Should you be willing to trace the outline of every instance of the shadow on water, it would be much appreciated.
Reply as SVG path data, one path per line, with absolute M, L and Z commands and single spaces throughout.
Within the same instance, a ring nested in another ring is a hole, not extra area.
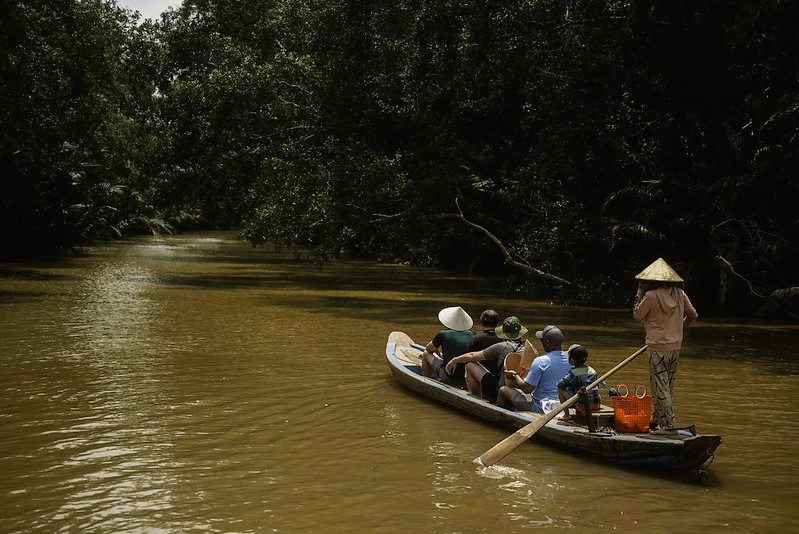
M 0 265 L 0 278 L 4 278 L 16 280 L 23 280 L 44 281 L 64 279 L 68 278 L 67 276 L 49 271 L 44 269 L 51 269 L 61 267 L 66 267 L 69 265 L 49 262 L 37 266 L 24 267 L 5 265 Z
M 598 309 L 555 306 L 529 300 L 506 285 L 505 279 L 474 278 L 435 270 L 353 260 L 337 262 L 320 267 L 303 258 L 294 258 L 260 249 L 252 249 L 252 255 L 226 254 L 223 249 L 200 257 L 202 261 L 218 262 L 223 266 L 212 273 L 162 272 L 157 283 L 162 286 L 203 290 L 246 291 L 256 301 L 343 319 L 368 320 L 394 323 L 399 328 L 418 323 L 421 317 L 434 316 L 436 308 L 462 303 L 474 316 L 477 307 L 497 307 L 495 303 L 503 302 L 504 313 L 519 315 L 525 323 L 532 326 L 550 324 L 565 325 L 581 339 L 588 339 L 595 347 L 634 346 L 643 341 L 643 334 L 628 309 Z M 689 358 L 760 364 L 767 373 L 795 375 L 799 373 L 792 351 L 776 353 L 760 350 L 764 346 L 786 346 L 799 330 L 799 326 L 747 319 L 745 323 L 727 322 L 704 316 L 686 333 L 686 341 L 691 347 Z M 169 261 L 197 261 L 190 251 L 176 246 L 176 256 L 170 256 Z
M 167 277 L 162 280 L 164 284 L 197 286 L 211 289 L 223 287 L 228 289 L 241 288 L 253 289 L 263 285 L 268 288 L 298 286 L 308 290 L 367 291 L 378 288 L 382 291 L 391 290 L 400 290 L 404 292 L 425 291 L 429 288 L 431 283 L 438 285 L 442 291 L 451 291 L 455 293 L 471 293 L 482 288 L 484 293 L 496 294 L 501 293 L 484 278 L 474 280 L 471 286 L 464 276 L 448 274 L 433 270 L 411 269 L 404 266 L 381 264 L 366 265 L 359 262 L 344 263 L 318 268 L 304 263 L 271 261 L 260 263 L 255 262 L 251 259 L 240 266 L 227 269 L 228 273 L 216 273 L 212 276 L 200 277 L 191 276 L 177 277 Z
M 35 264 L 25 264 L 25 266 L 13 264 L 0 265 L 0 281 L 26 283 L 63 281 L 71 277 L 50 270 L 68 266 L 68 264 L 47 260 L 49 261 Z M 17 289 L 6 289 L 0 290 L 0 304 L 12 304 L 41 298 L 49 293 L 41 291 L 25 289 L 24 286 Z
M 0 291 L 0 304 L 11 304 L 21 302 L 25 300 L 31 300 L 43 297 L 48 294 L 43 292 L 29 291 Z

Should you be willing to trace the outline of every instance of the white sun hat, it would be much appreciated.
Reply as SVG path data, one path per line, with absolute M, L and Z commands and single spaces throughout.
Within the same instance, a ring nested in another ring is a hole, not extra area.
M 663 258 L 658 258 L 634 278 L 638 280 L 672 282 L 683 282 L 683 280 L 668 264 Z
M 458 331 L 465 331 L 470 329 L 473 325 L 473 319 L 459 306 L 454 307 L 448 307 L 441 310 L 438 315 L 439 321 L 447 328 Z

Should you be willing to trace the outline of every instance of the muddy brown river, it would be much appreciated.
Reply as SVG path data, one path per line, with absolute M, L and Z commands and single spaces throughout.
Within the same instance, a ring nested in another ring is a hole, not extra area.
M 176 236 L 136 238 L 91 248 L 83 256 L 49 262 L 0 262 L 0 532 L 397 532 L 471 533 L 523 532 L 542 527 L 588 532 L 797 532 L 796 499 L 799 494 L 799 372 L 795 352 L 799 326 L 715 319 L 703 313 L 686 337 L 674 396 L 678 422 L 722 435 L 722 443 L 701 484 L 695 472 L 655 473 L 606 465 L 530 441 L 491 468 L 480 468 L 472 460 L 507 436 L 507 432 L 407 392 L 393 382 L 384 357 L 387 335 L 397 329 L 426 344 L 438 328 L 436 313 L 445 306 L 462 305 L 475 319 L 486 306 L 519 318 L 533 331 L 547 324 L 559 324 L 569 342 L 586 344 L 594 368 L 606 371 L 643 344 L 642 330 L 627 310 L 569 308 L 527 299 L 496 281 L 403 266 L 344 260 L 320 269 L 296 252 L 277 253 L 238 241 L 233 233 L 202 233 Z M 618 372 L 611 382 L 647 383 L 646 363 L 642 357 Z

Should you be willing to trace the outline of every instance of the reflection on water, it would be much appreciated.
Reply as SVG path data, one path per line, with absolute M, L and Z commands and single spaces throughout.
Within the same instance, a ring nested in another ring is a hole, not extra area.
M 608 369 L 641 346 L 643 336 L 627 310 L 568 309 L 496 292 L 496 282 L 406 267 L 348 261 L 319 269 L 295 253 L 277 254 L 238 242 L 228 233 L 138 239 L 95 248 L 85 257 L 44 264 L 0 265 L 0 362 L 4 379 L 0 394 L 0 531 L 139 531 L 294 532 L 306 529 L 330 532 L 475 532 L 516 531 L 549 526 L 587 530 L 684 531 L 790 531 L 799 528 L 792 509 L 797 488 L 797 372 L 792 359 L 797 326 L 713 321 L 704 316 L 689 334 L 680 367 L 675 398 L 678 419 L 724 437 L 710 474 L 700 486 L 693 473 L 654 474 L 600 464 L 535 443 L 525 444 L 496 466 L 482 468 L 471 461 L 506 436 L 506 432 L 408 393 L 393 383 L 383 357 L 387 333 L 401 329 L 423 344 L 436 332 L 435 313 L 442 307 L 459 303 L 475 317 L 487 306 L 521 317 L 528 326 L 561 325 L 568 339 L 588 344 L 594 367 Z M 643 359 L 622 369 L 614 379 L 632 384 L 647 381 Z
M 157 286 L 158 280 L 150 270 L 144 267 L 127 263 L 99 264 L 90 271 L 75 295 L 74 302 L 75 308 L 69 312 L 65 327 L 75 340 L 77 349 L 104 355 L 122 353 L 127 350 L 151 352 L 156 341 L 152 336 L 152 324 L 159 322 L 157 303 L 146 295 L 149 289 Z
M 73 425 L 63 431 L 68 435 L 80 435 L 53 442 L 53 449 L 69 449 L 71 455 L 58 465 L 67 478 L 60 488 L 65 494 L 65 501 L 52 516 L 52 520 L 63 521 L 85 514 L 85 526 L 107 529 L 125 528 L 128 516 L 147 517 L 152 512 L 171 508 L 172 490 L 180 481 L 176 474 L 182 464 L 170 455 L 175 436 L 163 425 L 163 415 L 158 407 L 168 401 L 161 384 L 161 346 L 157 326 L 169 318 L 161 317 L 158 301 L 148 294 L 160 284 L 154 271 L 143 265 L 121 259 L 93 265 L 77 286 L 63 325 L 72 343 L 67 348 L 73 357 L 80 358 L 86 388 L 92 395 L 87 399 L 91 412 L 103 415 L 101 420 Z

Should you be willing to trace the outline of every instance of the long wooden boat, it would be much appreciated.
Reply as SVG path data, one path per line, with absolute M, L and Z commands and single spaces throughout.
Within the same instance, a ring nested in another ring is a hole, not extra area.
M 573 421 L 564 421 L 554 418 L 539 430 L 532 438 L 615 464 L 645 468 L 674 469 L 705 469 L 714 457 L 714 453 L 722 439 L 717 435 L 694 435 L 694 431 L 680 430 L 674 434 L 628 433 L 615 432 L 612 410 L 595 413 L 595 432 L 589 431 L 588 425 Z M 518 429 L 536 420 L 541 415 L 533 412 L 508 410 L 477 397 L 464 390 L 444 384 L 438 380 L 422 376 L 420 358 L 423 347 L 414 343 L 412 339 L 402 332 L 391 332 L 386 347 L 387 361 L 394 379 L 403 386 L 429 398 L 490 422 L 509 428 Z

